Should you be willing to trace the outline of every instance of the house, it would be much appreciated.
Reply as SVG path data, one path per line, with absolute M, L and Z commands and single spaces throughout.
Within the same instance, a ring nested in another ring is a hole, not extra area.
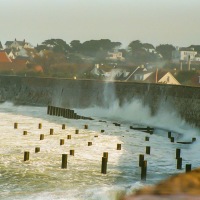
M 92 68 L 93 69 L 89 71 L 90 76 L 91 75 L 100 76 L 105 76 L 105 70 L 104 72 L 101 68 L 100 70 L 99 64 L 94 64 L 96 65 Z
M 7 54 L 6 51 L 2 50 L 0 52 L 0 63 L 12 63 L 12 61 Z
M 188 62 L 189 58 L 190 60 L 191 61 L 195 61 L 195 58 L 197 54 L 197 51 L 194 51 L 194 48 L 178 48 L 177 46 L 176 50 L 172 51 L 172 61 L 176 63 L 180 62 L 180 61 L 184 62 Z
M 180 84 L 170 72 L 159 70 L 158 69 L 152 73 L 151 74 L 151 75 L 147 77 L 144 81 L 147 83 L 156 83 L 167 84 L 180 85 Z
M 10 59 L 15 59 L 16 57 L 16 56 L 15 52 L 11 49 L 5 49 L 5 51 Z
M 143 67 L 137 66 L 139 67 L 134 68 L 132 72 L 125 78 L 125 81 L 143 81 L 147 79 L 149 75 L 150 76 L 153 72 L 146 69 L 148 68 L 146 68 L 142 66 Z
M 33 48 L 33 46 L 29 43 L 24 40 L 22 41 L 17 41 L 16 39 L 13 41 L 6 41 L 5 45 L 6 49 L 14 49 L 12 48 L 16 49 L 29 48 Z
M 26 70 L 27 68 L 28 61 L 24 59 L 25 60 L 23 60 L 19 58 L 13 59 L 9 58 L 9 57 L 6 52 L 7 51 L 0 51 L 0 71 L 8 72 L 12 74 L 15 74 L 15 72 L 22 71 L 22 70 Z
M 116 52 L 118 51 L 114 52 L 108 52 L 108 54 L 106 58 L 106 60 L 119 61 L 124 61 L 125 59 L 122 54 L 122 52 Z

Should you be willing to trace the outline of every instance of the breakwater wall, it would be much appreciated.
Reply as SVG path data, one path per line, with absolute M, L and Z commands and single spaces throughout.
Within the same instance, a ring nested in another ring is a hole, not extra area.
M 179 115 L 188 122 L 197 126 L 200 127 L 200 87 L 194 87 L 171 85 L 128 82 L 108 82 L 92 80 L 79 80 L 67 79 L 45 78 L 10 76 L 0 76 L 0 101 L 11 101 L 16 104 L 24 104 L 42 106 L 52 105 L 56 106 L 74 108 L 87 107 L 96 105 L 99 106 L 107 107 L 116 100 L 118 100 L 121 106 L 124 102 L 130 102 L 133 98 L 138 99 L 145 105 L 150 107 L 152 115 L 155 115 L 159 107 L 170 107 L 176 110 Z

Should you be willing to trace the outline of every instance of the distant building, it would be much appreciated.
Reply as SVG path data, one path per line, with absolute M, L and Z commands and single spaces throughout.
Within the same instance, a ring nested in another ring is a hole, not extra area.
M 0 53 L 0 63 L 12 63 L 12 61 L 4 50 L 1 50 Z
M 122 54 L 122 52 L 108 52 L 108 54 L 106 58 L 107 60 L 118 61 L 124 61 L 125 59 Z
M 190 60 L 191 61 L 197 61 L 196 59 L 197 51 L 194 51 L 194 48 L 176 48 L 176 50 L 172 51 L 172 61 L 176 63 L 181 61 L 184 62 L 188 62 L 189 58 Z
M 6 49 L 14 49 L 12 48 L 16 49 L 29 48 L 33 48 L 33 46 L 29 43 L 24 40 L 22 41 L 17 41 L 16 39 L 13 41 L 6 41 L 5 45 Z

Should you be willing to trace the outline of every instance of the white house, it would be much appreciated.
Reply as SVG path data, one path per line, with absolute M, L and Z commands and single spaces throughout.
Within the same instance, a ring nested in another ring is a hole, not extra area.
M 125 59 L 122 54 L 122 52 L 108 52 L 108 56 L 106 58 L 107 60 L 111 60 L 115 61 L 119 60 L 120 61 L 124 61 Z
M 14 49 L 12 48 L 16 49 L 29 48 L 33 48 L 33 46 L 29 43 L 24 40 L 22 41 L 17 41 L 16 39 L 13 41 L 6 41 L 5 45 L 6 49 Z
M 172 51 L 172 61 L 174 62 L 178 62 L 182 61 L 184 62 L 188 62 L 188 59 L 190 59 L 190 61 L 196 61 L 195 58 L 197 54 L 197 52 L 193 50 L 195 49 L 193 48 L 176 48 L 176 50 Z

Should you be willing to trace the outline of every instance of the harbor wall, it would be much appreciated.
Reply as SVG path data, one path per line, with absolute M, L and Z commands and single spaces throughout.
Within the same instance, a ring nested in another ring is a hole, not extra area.
M 199 127 L 200 125 L 200 87 L 193 87 L 177 85 L 154 84 L 130 82 L 120 82 L 89 80 L 80 80 L 66 79 L 50 78 L 30 77 L 8 76 L 0 76 L 0 102 L 10 101 L 16 104 L 25 105 L 45 106 L 50 105 L 69 108 L 81 108 L 90 107 L 95 105 L 97 106 L 108 107 L 116 100 L 118 100 L 120 105 L 133 99 L 139 99 L 144 106 L 149 106 L 152 115 L 155 115 L 159 107 L 169 106 L 173 109 L 175 109 L 180 116 L 188 122 Z

